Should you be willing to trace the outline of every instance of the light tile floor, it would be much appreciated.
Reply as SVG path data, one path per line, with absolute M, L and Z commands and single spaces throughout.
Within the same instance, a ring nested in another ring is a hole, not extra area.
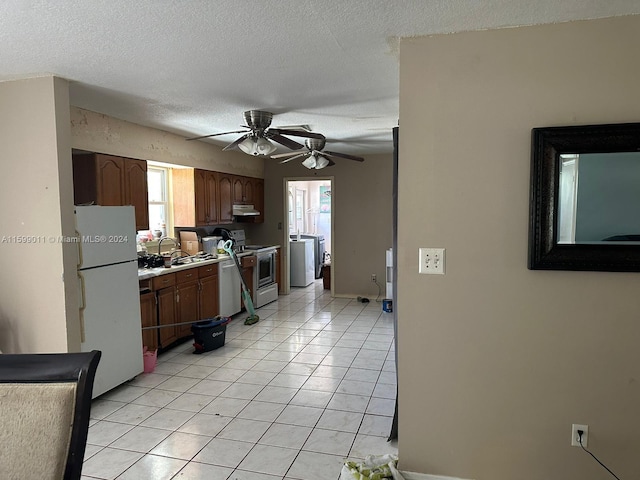
M 394 411 L 396 389 L 392 316 L 381 312 L 381 303 L 362 304 L 351 299 L 332 299 L 320 280 L 305 288 L 293 288 L 291 294 L 258 310 L 260 321 L 250 327 L 243 324 L 246 313 L 238 314 L 227 327 L 225 346 L 196 356 L 189 341 L 159 356 L 155 373 L 144 374 L 95 400 L 92 405 L 91 421 L 82 479 L 119 479 L 302 480 L 337 479 L 344 459 L 360 460 L 369 454 L 397 453 L 396 442 L 387 442 Z

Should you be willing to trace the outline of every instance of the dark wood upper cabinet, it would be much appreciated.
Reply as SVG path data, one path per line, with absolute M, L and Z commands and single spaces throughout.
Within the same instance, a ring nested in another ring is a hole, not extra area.
M 74 203 L 78 205 L 83 204 L 90 204 L 112 206 L 133 205 L 135 209 L 136 221 L 136 230 L 143 230 L 148 229 L 148 217 L 147 166 L 146 161 L 95 153 L 88 154 L 73 154 Z
M 218 172 L 199 169 L 173 169 L 172 173 L 173 185 L 174 224 L 179 227 L 219 225 L 219 213 Z
M 224 174 L 220 173 L 218 177 L 218 185 L 220 198 L 219 205 L 219 224 L 226 224 L 233 222 L 232 206 L 233 204 L 233 184 L 235 176 L 228 174 Z
M 233 204 L 241 204 L 245 203 L 244 200 L 244 181 L 243 177 L 237 176 L 232 176 L 233 192 Z
M 254 204 L 255 200 L 254 187 L 254 182 L 256 179 L 251 177 L 235 176 L 233 179 L 233 204 Z
M 218 182 L 217 173 L 210 171 L 204 171 L 204 179 L 206 195 L 206 204 L 208 215 L 208 225 L 215 225 L 219 223 L 219 209 L 218 205 L 219 203 Z
M 173 168 L 172 172 L 174 223 L 176 227 L 210 226 L 229 224 L 234 222 L 232 208 L 233 204 L 252 204 L 262 214 L 249 220 L 261 224 L 264 220 L 264 180 L 200 169 L 184 168 Z M 74 201 L 76 205 L 89 204 L 114 206 L 131 205 L 135 206 L 136 230 L 145 230 L 149 228 L 147 161 L 96 153 L 73 154 Z
M 124 163 L 125 167 L 125 187 L 124 191 L 125 195 L 125 205 L 134 205 L 137 230 L 143 230 L 148 229 L 149 223 L 148 197 L 147 170 L 147 163 L 143 160 L 125 159 Z
M 254 184 L 255 178 L 246 178 L 246 176 L 243 180 L 243 199 L 244 203 L 249 204 L 254 204 L 255 200 L 254 191 Z
M 96 159 L 96 180 L 97 188 L 96 203 L 100 205 L 115 206 L 126 205 L 125 200 L 125 167 L 122 158 L 103 155 L 99 155 Z

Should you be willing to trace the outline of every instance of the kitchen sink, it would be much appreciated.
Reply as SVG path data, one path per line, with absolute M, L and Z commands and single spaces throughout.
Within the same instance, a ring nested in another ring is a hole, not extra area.
M 200 262 L 214 259 L 217 258 L 210 254 L 195 254 L 197 255 L 185 256 L 177 257 L 172 259 L 172 265 L 183 265 Z

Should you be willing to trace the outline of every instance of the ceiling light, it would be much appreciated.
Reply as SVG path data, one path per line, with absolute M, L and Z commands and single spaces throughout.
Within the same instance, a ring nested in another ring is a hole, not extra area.
M 315 166 L 315 169 L 321 169 L 329 165 L 329 160 L 322 156 L 319 156 Z
M 313 154 L 306 159 L 302 162 L 302 165 L 309 169 L 311 169 L 316 168 L 317 160 L 316 156 Z
M 272 153 L 276 150 L 275 146 L 265 138 L 261 137 L 250 136 L 237 145 L 245 153 L 251 155 L 268 155 Z

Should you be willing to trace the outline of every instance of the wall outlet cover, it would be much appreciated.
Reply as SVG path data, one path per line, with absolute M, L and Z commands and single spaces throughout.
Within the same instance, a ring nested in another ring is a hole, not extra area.
M 428 274 L 445 275 L 445 248 L 419 248 L 419 274 Z

